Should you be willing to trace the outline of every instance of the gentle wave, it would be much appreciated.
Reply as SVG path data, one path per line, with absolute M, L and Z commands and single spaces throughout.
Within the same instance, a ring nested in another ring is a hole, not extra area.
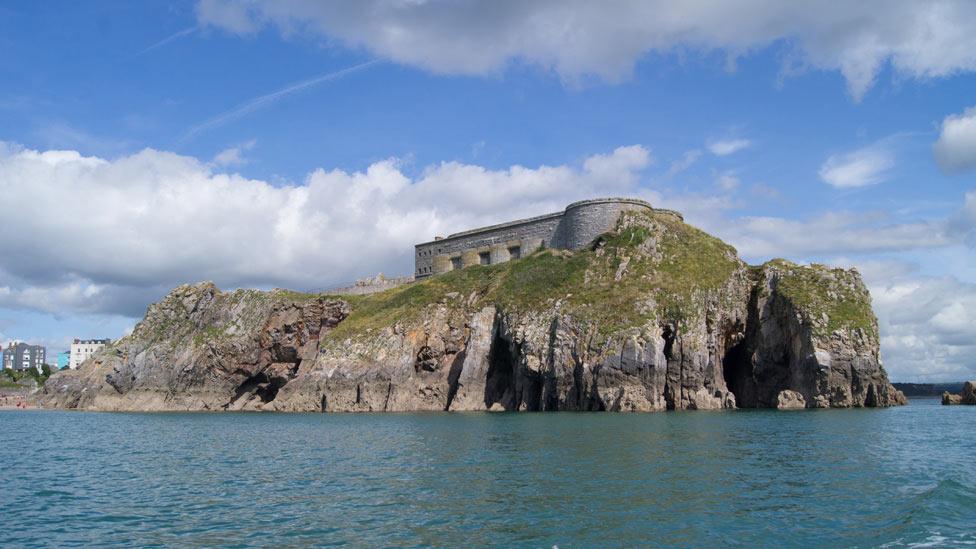
M 785 414 L 767 411 L 636 414 L 401 414 L 379 415 L 169 414 L 103 414 L 15 411 L 0 414 L 0 462 L 4 463 L 2 546 L 172 546 L 321 545 L 439 547 L 469 546 L 542 547 L 677 545 L 917 547 L 976 544 L 976 468 L 965 436 L 976 418 L 976 410 L 917 404 L 889 410 L 828 410 Z

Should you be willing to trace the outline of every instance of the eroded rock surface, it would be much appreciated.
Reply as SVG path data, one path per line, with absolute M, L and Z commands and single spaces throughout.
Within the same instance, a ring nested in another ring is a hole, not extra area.
M 796 391 L 788 390 L 783 390 L 778 394 L 776 408 L 781 410 L 786 409 L 802 409 L 806 407 L 806 402 L 802 394 Z
M 976 405 L 976 381 L 968 381 L 964 383 L 962 391 L 958 394 L 953 394 L 947 391 L 942 395 L 942 405 L 953 405 L 957 404 L 968 405 Z
M 101 351 L 78 370 L 55 374 L 36 398 L 42 406 L 104 410 L 267 410 L 290 411 L 548 410 L 612 411 L 703 410 L 742 407 L 876 407 L 902 403 L 904 397 L 891 386 L 879 361 L 877 325 L 865 287 L 856 271 L 798 266 L 780 259 L 755 268 L 739 260 L 733 248 L 669 216 L 625 215 L 617 229 L 578 253 L 544 250 L 502 265 L 469 268 L 367 296 L 336 296 L 242 290 L 224 293 L 209 283 L 181 286 L 151 308 L 132 334 Z

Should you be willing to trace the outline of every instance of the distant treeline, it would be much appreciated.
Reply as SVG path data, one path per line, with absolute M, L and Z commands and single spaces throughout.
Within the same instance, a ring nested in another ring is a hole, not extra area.
M 947 391 L 954 394 L 960 393 L 963 386 L 963 382 L 956 382 L 952 383 L 893 383 L 894 387 L 902 392 L 909 397 L 936 396 L 940 396 Z

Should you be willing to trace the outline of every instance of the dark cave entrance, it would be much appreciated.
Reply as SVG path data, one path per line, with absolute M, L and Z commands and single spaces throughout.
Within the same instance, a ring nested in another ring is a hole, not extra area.
M 540 411 L 542 405 L 543 377 L 539 372 L 531 371 L 521 366 L 519 360 L 521 353 L 520 346 L 506 340 L 496 333 L 489 351 L 489 364 L 485 386 L 485 406 L 489 408 L 496 403 L 508 411 L 516 411 L 520 409 L 530 411 Z
M 246 395 L 250 394 L 257 398 L 263 405 L 275 400 L 281 388 L 285 386 L 297 373 L 302 360 L 298 359 L 293 363 L 278 363 L 270 365 L 261 371 L 244 380 L 227 406 L 236 402 Z
M 504 340 L 500 335 L 496 334 L 493 339 L 489 352 L 489 366 L 486 378 L 485 389 L 485 407 L 489 408 L 496 403 L 500 404 L 505 410 L 515 410 L 515 383 L 516 359 L 512 351 L 510 343 Z
M 727 330 L 724 335 L 725 345 L 725 352 L 722 360 L 723 376 L 727 387 L 735 397 L 737 407 L 755 407 L 753 374 L 749 351 L 747 347 L 745 338 L 740 325 Z

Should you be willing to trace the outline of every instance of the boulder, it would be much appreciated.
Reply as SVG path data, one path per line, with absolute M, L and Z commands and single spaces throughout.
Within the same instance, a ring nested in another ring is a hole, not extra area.
M 791 390 L 782 390 L 778 395 L 776 408 L 781 410 L 796 409 L 802 409 L 806 408 L 806 403 L 804 397 L 799 392 Z

